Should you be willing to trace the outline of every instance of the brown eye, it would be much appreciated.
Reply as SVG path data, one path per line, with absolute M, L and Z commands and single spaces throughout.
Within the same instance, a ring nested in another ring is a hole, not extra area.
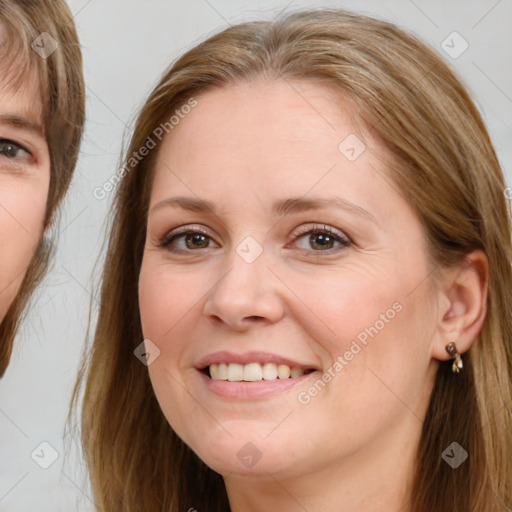
M 6 139 L 0 139 L 0 155 L 6 157 L 10 159 L 25 158 L 30 156 L 30 154 L 24 147 L 13 141 Z
M 191 249 L 202 248 L 206 248 L 208 245 L 208 237 L 201 233 L 193 233 L 185 235 L 185 243 L 187 248 Z
M 318 253 L 342 249 L 351 245 L 350 240 L 341 234 L 326 226 L 322 227 L 316 227 L 296 235 L 296 242 L 299 241 L 306 240 L 306 244 L 296 244 L 301 249 Z
M 192 230 L 188 229 L 168 234 L 164 239 L 160 241 L 160 246 L 171 252 L 184 253 L 198 250 L 199 249 L 205 249 L 211 246 L 212 239 L 208 234 L 198 230 Z
M 319 232 L 317 233 L 311 234 L 309 238 L 309 242 L 313 248 L 318 249 L 331 249 L 336 241 L 331 235 Z

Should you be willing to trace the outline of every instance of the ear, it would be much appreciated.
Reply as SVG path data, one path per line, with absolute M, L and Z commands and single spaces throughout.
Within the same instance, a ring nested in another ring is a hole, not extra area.
M 452 357 L 446 352 L 445 347 L 449 342 L 455 342 L 458 352 L 462 354 L 468 350 L 474 343 L 483 326 L 487 312 L 487 298 L 489 273 L 488 268 L 488 261 L 484 251 L 476 250 L 466 256 L 460 264 L 446 271 L 441 279 L 439 302 L 439 322 L 432 350 L 432 356 L 439 360 L 448 360 Z

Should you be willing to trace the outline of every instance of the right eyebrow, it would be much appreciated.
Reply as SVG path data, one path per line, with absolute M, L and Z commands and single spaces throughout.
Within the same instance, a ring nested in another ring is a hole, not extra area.
M 206 200 L 197 199 L 186 197 L 179 196 L 179 197 L 168 198 L 159 202 L 151 208 L 151 212 L 157 210 L 163 207 L 173 206 L 177 206 L 183 209 L 195 212 L 202 213 L 215 213 L 215 209 L 214 204 Z
M 44 137 L 44 131 L 43 126 L 39 123 L 18 114 L 0 114 L 0 125 L 5 125 L 24 130 L 34 134 L 41 137 Z

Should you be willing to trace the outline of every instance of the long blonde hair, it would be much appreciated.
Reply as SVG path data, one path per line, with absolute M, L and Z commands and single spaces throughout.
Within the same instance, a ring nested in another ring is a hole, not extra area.
M 333 87 L 356 107 L 360 120 L 385 147 L 390 173 L 423 224 L 429 243 L 429 256 L 441 267 L 456 265 L 471 251 L 480 247 L 488 257 L 490 270 L 487 319 L 480 335 L 465 358 L 464 373 L 453 375 L 448 364 L 440 363 L 419 447 L 410 506 L 415 512 L 460 511 L 498 512 L 512 506 L 512 418 L 510 408 L 512 396 L 512 295 L 510 206 L 506 200 L 503 174 L 481 117 L 460 80 L 433 49 L 390 23 L 340 10 L 325 9 L 289 14 L 273 22 L 252 22 L 230 27 L 193 48 L 172 65 L 149 96 L 138 117 L 125 162 L 142 147 L 155 128 L 185 101 L 210 89 L 263 76 L 269 80 L 313 80 Z M 215 511 L 230 510 L 222 478 L 206 466 L 173 432 L 158 405 L 145 367 L 132 354 L 143 338 L 139 314 L 137 286 L 144 245 L 148 205 L 157 148 L 124 175 L 117 190 L 101 290 L 101 303 L 95 336 L 75 389 L 74 404 L 78 403 L 83 390 L 82 419 L 82 441 L 96 503 L 102 512 L 173 511 L 190 509 Z M 441 459 L 442 451 L 455 440 L 469 452 L 469 459 L 455 471 Z
M 50 185 L 44 221 L 44 229 L 55 220 L 55 215 L 69 185 L 77 161 L 85 116 L 85 88 L 83 76 L 81 50 L 72 15 L 64 0 L 25 2 L 13 0 L 0 0 L 0 26 L 6 32 L 0 47 L 0 81 L 3 87 L 19 88 L 34 74 L 38 78 L 43 110 L 43 123 L 50 154 Z M 41 237 L 34 251 L 34 256 L 26 273 L 21 287 L 0 326 L 0 378 L 4 372 L 10 360 L 15 336 L 32 293 L 43 278 L 48 268 L 53 247 L 50 241 L 46 241 Z M 42 33 L 46 33 L 58 43 L 58 49 L 50 55 L 41 56 L 32 48 L 32 44 Z

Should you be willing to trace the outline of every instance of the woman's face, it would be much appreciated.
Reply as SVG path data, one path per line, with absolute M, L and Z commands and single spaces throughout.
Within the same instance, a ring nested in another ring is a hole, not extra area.
M 33 77 L 28 77 L 20 88 L 0 86 L 0 239 L 1 243 L 0 260 L 0 321 L 3 320 L 20 287 L 43 231 L 43 226 L 50 179 L 50 162 L 49 151 L 42 125 L 42 105 L 38 81 Z M 0 82 L 4 84 L 8 81 L 0 78 Z
M 150 357 L 149 374 L 161 408 L 173 429 L 210 467 L 223 474 L 284 477 L 334 468 L 393 449 L 399 451 L 419 436 L 437 366 L 431 354 L 435 320 L 426 312 L 434 304 L 422 227 L 414 212 L 398 192 L 377 156 L 383 149 L 358 133 L 346 105 L 326 87 L 306 82 L 259 82 L 210 91 L 197 98 L 197 105 L 164 140 L 156 166 L 149 210 L 146 242 L 139 283 L 139 297 L 143 331 Z

